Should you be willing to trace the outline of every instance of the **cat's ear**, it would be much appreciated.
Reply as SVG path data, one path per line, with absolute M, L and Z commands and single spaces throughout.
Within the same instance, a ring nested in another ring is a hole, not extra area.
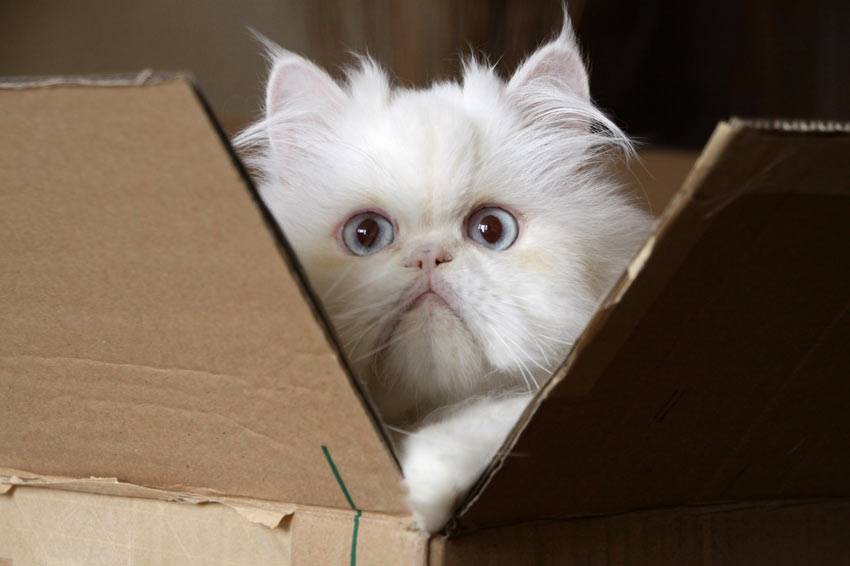
M 269 139 L 273 150 L 278 154 L 291 150 L 294 141 L 292 137 L 299 133 L 318 127 L 342 106 L 346 95 L 337 83 L 322 69 L 305 58 L 273 45 L 267 44 L 272 65 L 267 84 L 265 101 L 266 121 Z
M 541 47 L 520 65 L 506 87 L 508 92 L 520 98 L 532 97 L 542 89 L 555 89 L 567 92 L 585 102 L 589 102 L 589 92 L 588 75 L 578 47 L 570 20 L 565 10 L 563 27 L 557 38 Z
M 323 70 L 308 60 L 296 54 L 278 48 L 273 56 L 273 62 L 266 89 L 266 108 L 267 118 L 272 117 L 295 105 L 302 107 L 312 108 L 316 111 L 333 111 L 341 105 L 345 96 L 338 84 Z

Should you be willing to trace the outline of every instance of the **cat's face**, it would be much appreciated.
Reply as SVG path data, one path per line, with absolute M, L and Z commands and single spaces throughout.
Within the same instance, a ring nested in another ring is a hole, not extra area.
M 262 165 L 268 175 L 261 192 L 292 244 L 335 327 L 358 377 L 365 381 L 384 418 L 392 423 L 421 417 L 424 411 L 474 395 L 514 387 L 534 390 L 563 359 L 602 294 L 644 232 L 646 217 L 615 194 L 615 187 L 599 176 L 595 163 L 600 143 L 611 139 L 591 131 L 586 120 L 599 118 L 587 100 L 586 76 L 572 44 L 561 39 L 532 56 L 507 86 L 486 67 L 468 66 L 462 87 L 451 82 L 420 91 L 391 89 L 381 71 L 369 62 L 350 74 L 346 88 L 340 88 L 320 70 L 290 54 L 281 54 L 269 81 L 267 129 L 271 142 Z M 569 106 L 560 115 L 552 105 Z

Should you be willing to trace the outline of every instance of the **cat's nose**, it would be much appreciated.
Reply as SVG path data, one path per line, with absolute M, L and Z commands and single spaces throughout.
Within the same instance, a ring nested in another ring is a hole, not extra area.
M 405 264 L 406 267 L 420 268 L 428 272 L 432 271 L 442 264 L 452 261 L 452 257 L 446 248 L 440 245 L 435 245 L 422 245 L 416 248 L 411 254 Z

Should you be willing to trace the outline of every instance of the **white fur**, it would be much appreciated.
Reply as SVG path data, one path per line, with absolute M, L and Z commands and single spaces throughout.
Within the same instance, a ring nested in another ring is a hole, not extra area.
M 463 496 L 479 478 L 486 467 L 496 454 L 531 398 L 530 394 L 519 394 L 478 398 L 441 411 L 427 420 L 416 433 L 405 437 L 399 454 L 409 493 L 408 499 L 414 511 L 418 527 L 425 532 L 436 532 L 442 527 Z
M 485 399 L 466 406 L 467 399 L 524 389 L 526 401 L 564 358 L 599 301 L 648 231 L 648 219 L 608 177 L 606 164 L 612 152 L 631 151 L 624 134 L 589 101 L 586 73 L 568 22 L 560 36 L 534 53 L 506 84 L 490 67 L 474 60 L 465 62 L 462 83 L 442 82 L 423 90 L 393 88 L 381 68 L 364 57 L 340 85 L 312 63 L 274 46 L 269 46 L 272 64 L 264 117 L 235 140 L 262 176 L 261 194 L 295 249 L 334 324 L 355 371 L 387 424 L 415 431 L 401 444 L 402 463 L 414 510 L 421 526 L 431 532 L 443 525 L 457 500 L 477 479 L 515 421 L 517 410 L 487 411 Z M 345 251 L 338 238 L 340 226 L 357 211 L 380 210 L 397 225 L 394 243 L 374 255 L 360 258 Z M 488 250 L 466 237 L 465 218 L 481 205 L 498 205 L 518 214 L 522 230 L 514 245 L 505 251 Z M 406 310 L 407 300 L 429 285 L 425 270 L 410 266 L 411 253 L 423 245 L 441 247 L 453 258 L 435 268 L 429 284 L 445 299 Z M 437 408 L 461 404 L 437 422 L 423 420 Z

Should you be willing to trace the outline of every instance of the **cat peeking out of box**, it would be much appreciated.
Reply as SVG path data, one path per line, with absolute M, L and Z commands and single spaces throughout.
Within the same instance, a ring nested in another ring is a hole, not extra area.
M 261 176 L 260 193 L 297 254 L 338 335 L 355 374 L 393 435 L 411 507 L 421 530 L 438 531 L 496 453 L 532 397 L 564 359 L 600 301 L 649 231 L 650 217 L 624 195 L 608 173 L 612 155 L 631 152 L 627 137 L 590 100 L 587 73 L 568 18 L 558 36 L 529 56 L 506 82 L 486 63 L 468 58 L 457 81 L 438 82 L 423 90 L 394 86 L 378 63 L 363 56 L 340 83 L 308 60 L 268 43 L 271 64 L 263 118 L 240 134 L 236 141 Z

